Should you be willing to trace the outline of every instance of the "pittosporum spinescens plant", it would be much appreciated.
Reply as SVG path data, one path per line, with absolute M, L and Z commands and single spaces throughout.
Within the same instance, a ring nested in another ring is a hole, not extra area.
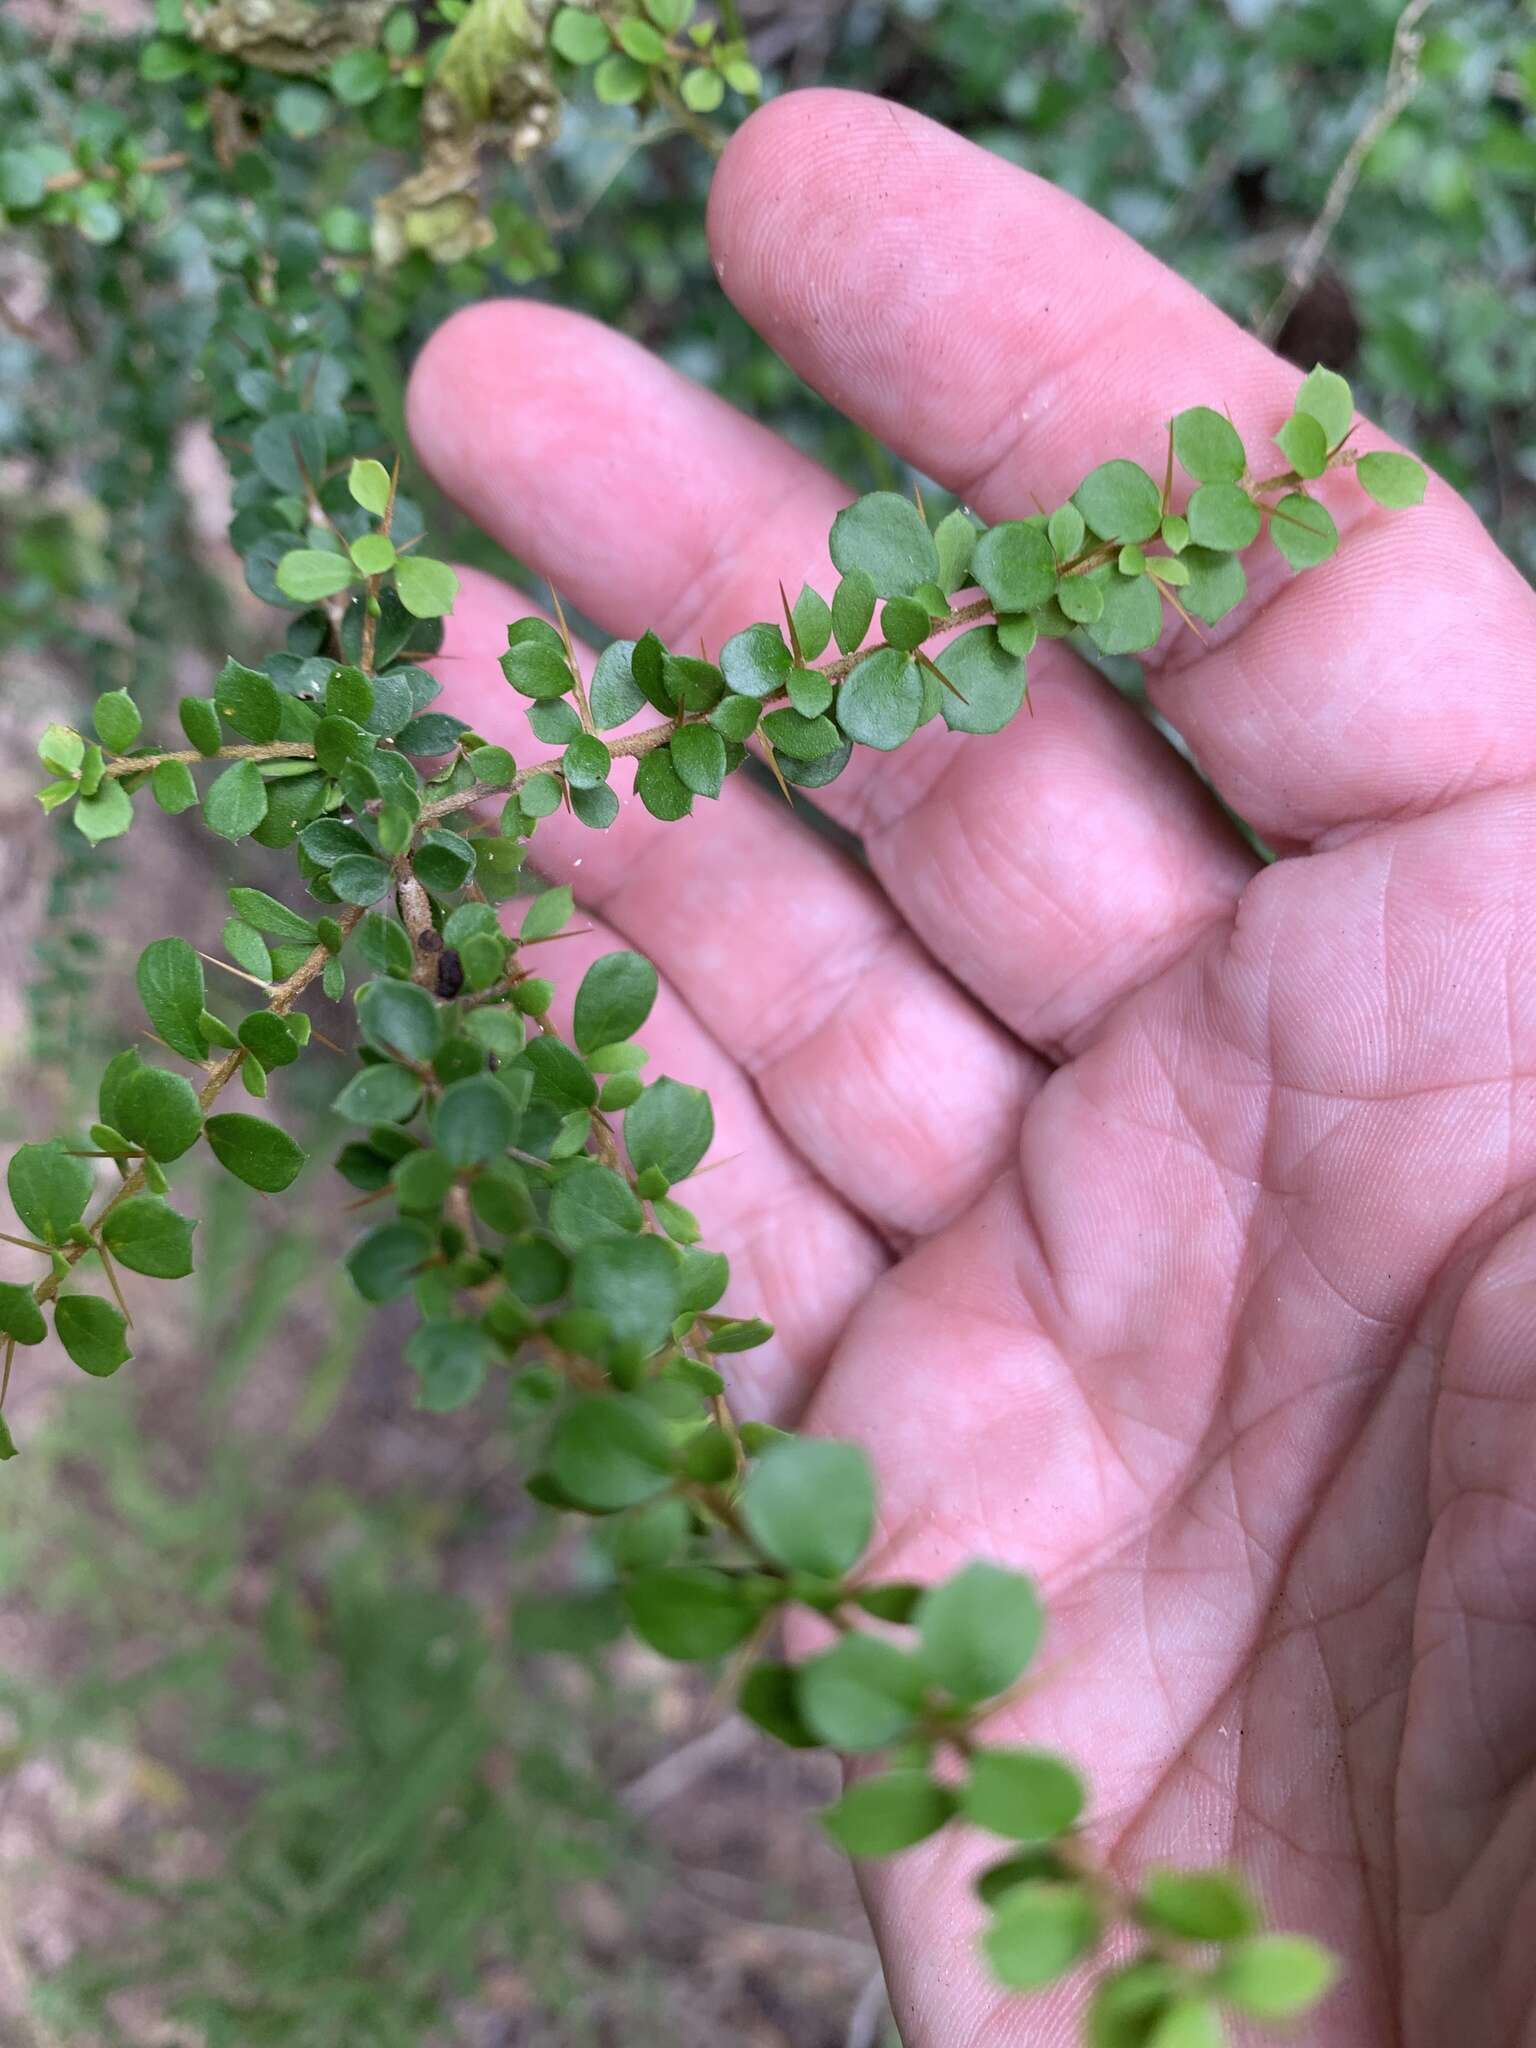
M 563 807 L 597 831 L 618 815 L 615 763 L 631 760 L 637 798 L 657 820 L 681 821 L 757 748 L 783 786 L 824 787 L 860 746 L 892 751 L 937 717 L 959 734 L 994 733 L 1022 709 L 1033 642 L 1081 631 L 1106 656 L 1150 649 L 1173 611 L 1192 631 L 1225 618 L 1245 597 L 1244 554 L 1268 541 L 1297 570 L 1328 559 L 1338 534 L 1312 484 L 1344 469 L 1382 506 L 1416 504 L 1425 474 L 1406 454 L 1354 452 L 1349 387 L 1321 367 L 1305 379 L 1267 471 L 1218 411 L 1196 406 L 1172 420 L 1162 481 L 1127 459 L 1100 463 L 1055 510 L 981 530 L 959 509 L 931 528 L 919 505 L 879 491 L 840 512 L 829 536 L 836 588 L 804 588 L 778 621 L 747 623 L 710 659 L 644 637 L 609 645 L 585 681 L 562 618 L 514 621 L 501 667 L 549 756 L 533 767 L 434 705 L 440 687 L 428 670 L 458 579 L 430 553 L 369 418 L 344 411 L 345 383 L 262 296 L 258 277 L 223 429 L 238 449 L 235 530 L 293 616 L 284 647 L 255 668 L 234 660 L 178 709 L 185 745 L 146 738 L 128 691 L 99 697 L 91 735 L 57 724 L 42 736 L 43 801 L 94 843 L 124 834 L 144 800 L 295 856 L 290 900 L 235 886 L 223 946 L 256 1000 L 239 1015 L 210 995 L 199 954 L 181 937 L 158 938 L 138 959 L 137 989 L 167 1062 L 124 1049 L 106 1067 L 89 1136 L 22 1146 L 7 1177 L 34 1270 L 0 1284 L 5 1369 L 48 1328 L 82 1371 L 107 1377 L 130 1357 L 125 1275 L 190 1273 L 195 1223 L 169 1200 L 173 1170 L 202 1142 L 225 1171 L 269 1194 L 294 1182 L 305 1155 L 278 1123 L 227 1104 L 230 1088 L 262 1098 L 311 1043 L 306 997 L 353 1006 L 360 1048 L 334 1110 L 357 1131 L 336 1162 L 374 1218 L 346 1261 L 365 1300 L 413 1299 L 420 1318 L 405 1347 L 423 1410 L 455 1411 L 505 1376 L 544 1434 L 529 1491 L 551 1507 L 592 1517 L 621 1594 L 569 1598 L 572 1637 L 624 1625 L 674 1660 L 734 1659 L 740 1709 L 775 1738 L 866 1760 L 824 1823 L 853 1856 L 887 1856 L 961 1823 L 998 1839 L 978 1882 L 985 1962 L 1005 1986 L 1033 1989 L 1109 1951 L 1086 2017 L 1098 2048 L 1191 2048 L 1220 2039 L 1223 2009 L 1267 2021 L 1304 2013 L 1329 1987 L 1332 1959 L 1310 1941 L 1265 1932 L 1243 1883 L 1223 1870 L 1153 1870 L 1128 1889 L 1095 1860 L 1083 1832 L 1085 1781 L 1063 1757 L 988 1740 L 995 1710 L 1029 1681 L 1044 1622 L 1031 1580 L 981 1560 L 928 1587 L 867 1574 L 877 1501 L 866 1455 L 852 1443 L 797 1437 L 733 1413 L 728 1360 L 772 1335 L 763 1321 L 721 1311 L 729 1270 L 679 1196 L 714 1136 L 708 1095 L 682 1078 L 647 1079 L 642 1034 L 658 988 L 654 967 L 631 950 L 599 958 L 575 989 L 570 1032 L 556 1029 L 541 946 L 568 925 L 571 891 L 548 888 L 507 928 L 540 820 Z M 797 1610 L 819 1621 L 823 1646 L 792 1664 L 767 1648 L 778 1622 Z

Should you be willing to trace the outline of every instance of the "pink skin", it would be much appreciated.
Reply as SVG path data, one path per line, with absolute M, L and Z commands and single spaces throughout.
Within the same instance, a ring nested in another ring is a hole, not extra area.
M 871 873 L 858 872 L 773 800 L 738 782 L 682 826 L 655 825 L 630 796 L 608 835 L 551 819 L 537 844 L 607 930 L 551 952 L 563 978 L 616 938 L 653 956 L 670 988 L 647 1036 L 654 1064 L 716 1091 L 722 1164 L 689 1188 L 709 1232 L 737 1261 L 736 1303 L 779 1324 L 776 1346 L 743 1360 L 738 1403 L 867 1443 L 883 1481 L 878 1571 L 931 1578 L 978 1554 L 1037 1572 L 1052 1616 L 1040 1683 L 994 1735 L 1064 1746 L 1091 1774 L 1099 1849 L 1127 1876 L 1159 1860 L 1240 1864 L 1278 1924 L 1319 1934 L 1346 1954 L 1348 1977 L 1305 2037 L 1323 2048 L 1536 2042 L 1536 917 L 1536 602 L 1461 501 L 1436 482 L 1419 510 L 1383 513 L 1348 480 L 1327 491 L 1346 536 L 1331 564 L 1294 579 L 1266 546 L 1249 605 L 1202 644 L 1180 631 L 1151 668 L 1151 693 L 1221 791 L 1287 857 L 1261 873 L 1176 753 L 1069 653 L 1047 645 L 1032 660 L 1034 713 L 992 739 L 928 730 L 894 757 L 863 754 L 823 801 L 866 840 Z M 802 376 L 993 520 L 1058 502 L 1096 461 L 1131 454 L 1161 475 L 1167 418 L 1196 401 L 1227 408 L 1260 464 L 1298 375 L 1076 202 L 903 110 L 819 91 L 777 101 L 745 124 L 717 172 L 709 226 L 725 290 Z M 831 590 L 824 540 L 841 484 L 617 335 L 571 315 L 516 301 L 462 312 L 428 344 L 410 391 L 415 444 L 447 492 L 608 630 L 712 647 L 808 578 Z M 1074 2039 L 1078 1986 L 1030 2003 L 998 1994 L 974 1960 L 976 1836 L 954 1833 L 863 1874 L 909 2048 L 1042 2048 Z M 519 598 L 471 576 L 443 664 L 452 707 L 527 758 L 527 736 L 493 662 Z

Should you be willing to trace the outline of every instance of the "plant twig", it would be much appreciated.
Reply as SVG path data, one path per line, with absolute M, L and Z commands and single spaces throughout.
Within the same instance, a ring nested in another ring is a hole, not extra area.
M 1420 81 L 1419 63 L 1423 40 L 1417 28 L 1433 0 L 1408 0 L 1398 17 L 1381 100 L 1360 128 L 1328 187 L 1322 208 L 1292 260 L 1284 283 L 1256 328 L 1261 339 L 1271 343 L 1314 278 L 1333 233 L 1358 182 L 1371 148 L 1412 99 Z

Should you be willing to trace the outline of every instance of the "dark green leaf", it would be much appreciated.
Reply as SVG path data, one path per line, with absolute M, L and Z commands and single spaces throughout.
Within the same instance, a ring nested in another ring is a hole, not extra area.
M 442 1043 L 443 1021 L 441 1008 L 426 990 L 412 983 L 383 978 L 368 983 L 356 994 L 359 1022 L 364 1038 L 381 1050 L 398 1053 L 413 1061 L 429 1061 Z
M 239 917 L 259 931 L 279 938 L 313 946 L 317 941 L 317 932 L 313 923 L 266 893 L 255 888 L 235 887 L 228 892 L 231 907 Z
M 691 723 L 681 727 L 673 734 L 669 747 L 673 769 L 682 785 L 695 794 L 710 798 L 719 797 L 726 772 L 725 742 L 714 728 L 706 724 Z
M 550 1203 L 549 1226 L 565 1247 L 573 1252 L 600 1240 L 641 1230 L 645 1214 L 626 1178 L 595 1161 L 579 1162 L 555 1184 Z
M 844 742 L 836 726 L 826 716 L 808 716 L 795 709 L 781 709 L 767 714 L 762 721 L 762 732 L 777 754 L 793 761 L 814 762 L 839 751 Z M 825 693 L 829 702 L 832 694 L 830 689 Z
M 93 707 L 93 720 L 98 739 L 109 754 L 123 755 L 132 747 L 142 728 L 142 720 L 137 707 L 126 690 L 119 689 L 99 695 Z
M 212 831 L 233 841 L 250 834 L 266 817 L 268 806 L 267 792 L 255 761 L 241 760 L 234 763 L 214 780 L 204 797 L 203 810 L 205 822 Z
M 621 640 L 609 644 L 598 658 L 591 681 L 589 699 L 594 721 L 600 730 L 607 731 L 622 725 L 644 708 L 647 699 L 635 682 L 631 670 L 631 659 L 636 642 Z
M 181 938 L 169 937 L 152 942 L 139 956 L 136 972 L 137 988 L 153 1029 L 170 1048 L 192 1062 L 202 1062 L 208 1055 L 208 1044 L 200 1021 L 207 1002 L 203 967 L 195 950 Z
M 640 759 L 636 773 L 635 790 L 647 810 L 662 821 L 672 822 L 690 814 L 694 796 L 673 767 L 669 747 L 663 746 Z
M 801 661 L 814 662 L 828 646 L 832 632 L 832 613 L 827 601 L 807 583 L 795 601 L 792 616 Z
M 446 1413 L 462 1408 L 481 1391 L 488 1366 L 496 1352 L 492 1341 L 479 1324 L 464 1318 L 446 1316 L 424 1320 L 405 1345 L 405 1359 L 422 1376 L 416 1406 L 425 1412 Z
M 95 1297 L 83 1295 L 61 1295 L 55 1306 L 55 1330 L 68 1356 L 79 1368 L 95 1377 L 109 1377 L 132 1356 L 125 1337 L 126 1323 L 122 1313 L 113 1305 Z
M 574 1009 L 574 1036 L 577 1047 L 584 1053 L 628 1039 L 646 1023 L 657 994 L 657 976 L 653 965 L 637 952 L 619 951 L 600 957 L 587 971 L 578 989 Z
M 1104 611 L 1087 631 L 1102 653 L 1115 655 L 1141 652 L 1154 647 L 1161 633 L 1163 621 L 1162 601 L 1153 579 L 1145 576 L 1130 578 L 1111 571 L 1103 573 Z
M 763 1611 L 761 1599 L 749 1584 L 707 1566 L 679 1566 L 639 1572 L 625 1589 L 626 1604 L 634 1631 L 662 1655 L 676 1660 L 701 1661 L 724 1656 L 753 1633 Z
M 100 1232 L 111 1254 L 126 1268 L 147 1276 L 170 1279 L 185 1277 L 193 1271 L 192 1236 L 195 1224 L 171 1209 L 162 1198 L 146 1194 L 130 1198 L 104 1214 Z
M 203 1128 L 202 1109 L 188 1080 L 157 1067 L 141 1065 L 124 1080 L 116 1097 L 114 1127 L 161 1163 L 173 1161 L 190 1148 Z
M 648 1234 L 607 1238 L 586 1244 L 578 1253 L 572 1267 L 571 1292 L 576 1305 L 602 1315 L 615 1342 L 637 1344 L 646 1354 L 665 1344 L 680 1306 L 677 1256 L 660 1237 Z
M 234 1176 L 259 1191 L 273 1193 L 283 1191 L 294 1181 L 305 1161 L 305 1154 L 291 1137 L 278 1126 L 241 1112 L 209 1116 L 204 1127 L 209 1145 L 219 1163 Z
M 162 761 L 153 769 L 150 786 L 154 800 L 160 809 L 168 815 L 179 815 L 194 807 L 198 800 L 196 783 L 187 764 L 180 761 Z
M 579 1398 L 558 1420 L 550 1447 L 549 1468 L 571 1499 L 597 1511 L 614 1510 L 648 1499 L 668 1487 L 673 1463 L 671 1441 L 664 1423 L 647 1404 L 623 1394 Z
M 408 1121 L 414 1114 L 421 1098 L 422 1084 L 416 1075 L 391 1062 L 366 1065 L 356 1072 L 336 1097 L 332 1106 L 336 1114 L 351 1122 L 366 1124 Z
M 432 1119 L 434 1140 L 444 1155 L 455 1167 L 486 1163 L 501 1156 L 516 1137 L 518 1112 L 508 1091 L 491 1075 L 476 1075 L 454 1083 L 444 1091 Z
M 245 739 L 257 743 L 271 742 L 278 737 L 281 720 L 281 699 L 275 685 L 265 673 L 251 669 L 230 658 L 214 685 L 214 703 L 221 716 Z
M 298 1058 L 299 1045 L 287 1020 L 265 1009 L 247 1014 L 238 1027 L 238 1040 L 267 1072 L 291 1064 Z
M 42 1342 L 46 1334 L 45 1320 L 31 1288 L 12 1282 L 0 1282 L 0 1337 L 29 1346 Z
M 757 1663 L 747 1674 L 739 1690 L 738 1702 L 741 1712 L 778 1741 L 792 1747 L 805 1748 L 818 1746 L 818 1737 L 806 1725 L 800 1715 L 796 1693 L 796 1673 L 791 1666 L 774 1663 Z
M 337 897 L 356 906 L 364 906 L 380 900 L 390 888 L 392 879 L 390 868 L 385 862 L 371 855 L 348 854 L 337 860 L 329 871 L 328 880 Z
M 434 1240 L 422 1224 L 404 1220 L 388 1223 L 369 1233 L 353 1247 L 345 1262 L 356 1291 L 368 1302 L 379 1303 L 394 1299 L 407 1292 L 415 1276 L 432 1254 Z

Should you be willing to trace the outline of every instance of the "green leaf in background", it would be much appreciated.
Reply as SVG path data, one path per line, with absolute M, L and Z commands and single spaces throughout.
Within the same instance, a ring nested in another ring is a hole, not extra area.
M 1217 1996 L 1251 2017 L 1264 2021 L 1287 2019 L 1306 2012 L 1328 1993 L 1338 1974 L 1337 1961 L 1329 1951 L 1310 1939 L 1296 1935 L 1277 1934 L 1256 1936 L 1227 1947 L 1211 1985 Z
M 677 1256 L 665 1241 L 652 1233 L 606 1238 L 586 1245 L 574 1259 L 571 1281 L 572 1298 L 576 1306 L 600 1314 L 616 1343 L 633 1343 L 648 1353 L 665 1343 L 680 1306 Z
M 1234 1874 L 1219 1870 L 1153 1869 L 1142 1878 L 1136 1901 L 1136 1915 L 1142 1924 L 1190 1941 L 1226 1943 L 1255 1934 L 1259 1923 L 1258 1912 L 1245 1886 Z
M 276 566 L 275 579 L 279 592 L 296 602 L 310 604 L 337 594 L 354 581 L 356 572 L 347 557 L 322 550 L 296 549 L 284 554 Z
M 557 1421 L 549 1452 L 549 1468 L 570 1497 L 596 1510 L 619 1509 L 650 1498 L 668 1487 L 673 1465 L 671 1441 L 662 1420 L 643 1402 L 621 1394 L 579 1398 Z
M 843 1636 L 832 1648 L 798 1667 L 797 1698 L 803 1719 L 822 1741 L 851 1754 L 879 1750 L 909 1734 L 924 1694 L 924 1672 L 917 1661 L 894 1644 L 872 1634 L 856 1632 Z
M 707 1566 L 684 1566 L 642 1571 L 625 1587 L 625 1601 L 632 1626 L 640 1637 L 662 1655 L 680 1661 L 707 1661 L 727 1654 L 754 1633 L 764 1610 L 751 1588 L 726 1573 Z

